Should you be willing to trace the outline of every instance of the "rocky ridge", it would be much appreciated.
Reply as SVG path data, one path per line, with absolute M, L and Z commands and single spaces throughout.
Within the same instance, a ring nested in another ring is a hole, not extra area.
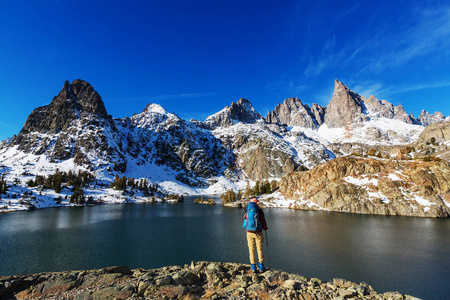
M 326 210 L 340 212 L 370 214 L 393 215 L 428 217 L 448 217 L 450 213 L 450 163 L 443 161 L 398 161 L 387 159 L 347 156 L 349 157 L 340 157 L 325 163 L 311 170 L 302 172 L 294 172 L 284 177 L 279 183 L 280 193 L 287 199 L 294 199 L 290 208 L 314 210 Z
M 324 108 L 316 104 L 311 110 L 308 105 L 304 104 L 297 98 L 287 98 L 282 104 L 278 104 L 272 112 L 269 111 L 265 121 L 270 124 L 278 124 L 283 125 L 298 126 L 306 128 L 315 129 L 319 127 L 323 122 L 322 120 L 324 115 Z
M 9 170 L 7 180 L 13 181 L 22 174 L 48 174 L 62 167 L 66 169 L 87 169 L 103 179 L 110 180 L 116 175 L 149 179 L 172 188 L 177 185 L 175 193 L 189 193 L 194 189 L 210 189 L 206 193 L 221 193 L 226 188 L 243 189 L 249 181 L 253 183 L 258 180 L 277 180 L 294 171 L 306 168 L 311 169 L 332 159 L 354 153 L 364 154 L 374 147 L 385 157 L 395 157 L 400 148 L 416 141 L 422 144 L 434 134 L 440 150 L 445 152 L 450 137 L 434 122 L 443 118 L 437 113 L 430 115 L 424 111 L 421 115 L 423 122 L 432 123 L 426 131 L 419 121 L 406 113 L 401 105 L 395 106 L 384 100 L 379 100 L 373 96 L 365 98 L 354 92 L 336 79 L 332 100 L 327 107 L 314 104 L 310 107 L 297 98 L 286 99 L 264 118 L 256 111 L 248 100 L 241 99 L 201 122 L 196 120 L 186 121 L 156 104 L 150 104 L 140 113 L 120 119 L 113 119 L 107 113 L 101 98 L 89 83 L 76 79 L 73 83 L 65 82 L 63 88 L 49 105 L 38 108 L 31 113 L 20 133 L 0 144 L 0 170 Z M 418 157 L 436 154 L 433 143 L 418 150 Z M 449 155 L 443 154 L 442 159 L 446 159 Z M 423 138 L 418 137 L 423 130 Z
M 303 276 L 272 269 L 260 274 L 252 274 L 249 269 L 249 265 L 230 263 L 202 262 L 192 262 L 190 266 L 174 266 L 151 270 L 137 269 L 132 270 L 125 266 L 111 267 L 97 270 L 61 272 L 14 276 L 0 277 L 0 299 L 27 299 L 31 298 L 48 299 L 198 299 L 403 299 L 413 300 L 418 298 L 394 292 L 379 294 L 367 283 L 356 284 L 342 279 L 335 279 L 329 282 L 324 282 L 316 278 L 309 279 Z

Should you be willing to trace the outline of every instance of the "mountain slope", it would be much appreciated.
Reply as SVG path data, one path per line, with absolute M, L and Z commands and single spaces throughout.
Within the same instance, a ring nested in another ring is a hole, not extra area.
M 316 170 L 329 161 L 353 153 L 366 154 L 371 151 L 377 151 L 382 157 L 402 157 L 405 146 L 409 158 L 427 158 L 438 153 L 441 159 L 450 159 L 447 148 L 450 144 L 446 126 L 436 122 L 445 117 L 438 112 L 431 115 L 424 111 L 419 119 L 407 114 L 401 105 L 395 106 L 387 101 L 378 99 L 373 96 L 365 98 L 352 91 L 342 83 L 336 80 L 333 95 L 327 107 L 314 104 L 310 107 L 296 98 L 288 98 L 264 118 L 255 109 L 249 100 L 241 99 L 203 121 L 186 121 L 167 111 L 158 104 L 150 104 L 139 114 L 119 119 L 113 119 L 108 115 L 102 99 L 89 83 L 76 79 L 73 83 L 65 82 L 63 88 L 50 104 L 36 109 L 31 113 L 19 135 L 0 143 L 0 171 L 11 182 L 22 174 L 47 175 L 58 170 L 89 170 L 97 179 L 111 182 L 116 175 L 145 179 L 158 183 L 164 191 L 180 193 L 219 193 L 231 188 L 238 190 L 262 180 L 279 180 L 292 172 L 307 169 Z M 423 123 L 432 124 L 424 128 Z
M 30 114 L 23 128 L 18 135 L 11 140 L 10 146 L 17 146 L 18 150 L 37 155 L 43 154 L 55 163 L 73 158 L 75 164 L 84 166 L 92 170 L 107 165 L 111 170 L 123 172 L 126 168 L 126 163 L 122 147 L 122 138 L 111 117 L 107 113 L 102 99 L 89 83 L 81 80 L 75 80 L 71 85 L 67 80 L 63 88 L 49 105 L 37 108 Z

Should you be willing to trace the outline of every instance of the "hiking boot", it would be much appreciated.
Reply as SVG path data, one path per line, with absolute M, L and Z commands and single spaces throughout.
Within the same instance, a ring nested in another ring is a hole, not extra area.
M 263 272 L 267 269 L 265 268 L 263 263 L 259 263 L 259 271 L 261 272 Z
M 251 267 L 252 273 L 257 273 L 258 271 L 256 265 L 257 264 L 251 264 Z

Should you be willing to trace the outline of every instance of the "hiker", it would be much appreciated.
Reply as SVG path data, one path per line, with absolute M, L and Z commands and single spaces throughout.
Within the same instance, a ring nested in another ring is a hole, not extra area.
M 244 216 L 244 221 L 243 226 L 246 230 L 247 240 L 248 244 L 251 267 L 252 272 L 254 273 L 258 272 L 256 265 L 255 248 L 255 244 L 256 246 L 259 263 L 258 267 L 260 272 L 265 272 L 264 262 L 263 247 L 264 238 L 262 230 L 268 230 L 263 211 L 258 206 L 259 202 L 257 198 L 253 198 L 247 206 L 247 210 Z

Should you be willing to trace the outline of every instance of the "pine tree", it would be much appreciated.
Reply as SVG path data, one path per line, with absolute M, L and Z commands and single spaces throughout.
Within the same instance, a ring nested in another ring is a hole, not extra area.
M 86 201 L 85 200 L 84 192 L 81 186 L 75 186 L 74 189 L 73 193 L 70 199 L 70 203 L 82 204 Z
M 0 180 L 0 194 L 6 194 L 8 187 L 7 189 L 7 184 L 5 179 L 4 176 L 3 174 Z
M 260 183 L 261 182 L 257 181 L 253 190 L 253 194 L 252 195 L 254 196 L 259 195 L 261 194 L 260 189 Z

